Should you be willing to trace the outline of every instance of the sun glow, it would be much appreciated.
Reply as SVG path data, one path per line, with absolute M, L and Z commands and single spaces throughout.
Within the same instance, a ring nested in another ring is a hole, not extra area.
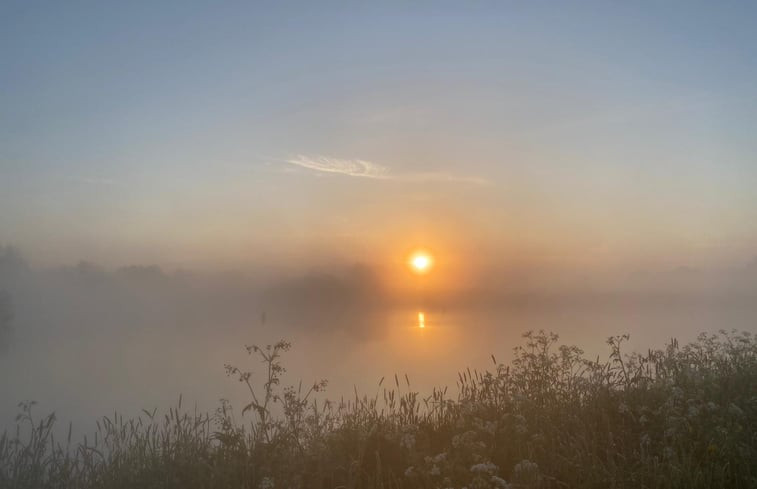
M 418 324 L 419 328 L 425 328 L 425 315 L 423 312 L 419 312 L 418 315 Z
M 433 260 L 431 256 L 427 253 L 423 252 L 417 252 L 410 256 L 409 263 L 410 267 L 417 273 L 421 274 L 426 273 L 429 271 L 433 264 Z

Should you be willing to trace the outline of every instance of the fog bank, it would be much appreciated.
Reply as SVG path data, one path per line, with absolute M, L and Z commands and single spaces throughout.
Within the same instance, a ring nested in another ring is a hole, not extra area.
M 85 261 L 69 266 L 40 268 L 28 263 L 17 249 L 0 247 L 0 418 L 2 427 L 11 423 L 19 400 L 40 400 L 42 411 L 57 411 L 61 418 L 85 425 L 96 417 L 117 409 L 133 416 L 143 407 L 167 406 L 181 394 L 202 409 L 213 409 L 221 397 L 241 402 L 244 392 L 222 372 L 226 362 L 248 363 L 243 345 L 270 343 L 282 338 L 294 341 L 294 350 L 286 361 L 293 381 L 300 377 L 329 378 L 329 396 L 349 395 L 354 385 L 370 390 L 381 376 L 406 371 L 418 388 L 454 381 L 454 372 L 469 365 L 484 366 L 491 353 L 505 361 L 522 332 L 531 329 L 549 329 L 590 352 L 603 352 L 606 336 L 629 332 L 635 349 L 656 346 L 673 336 L 686 340 L 705 330 L 732 329 L 757 330 L 757 260 L 733 269 L 699 270 L 691 268 L 611 274 L 556 271 L 484 273 L 473 283 L 457 289 L 449 286 L 432 290 L 395 286 L 379 268 L 363 264 L 328 266 L 315 263 L 301 274 L 258 272 L 253 268 L 228 272 L 199 272 L 164 269 L 156 265 L 132 265 L 110 270 Z M 420 310 L 426 314 L 427 328 L 419 331 L 416 316 Z

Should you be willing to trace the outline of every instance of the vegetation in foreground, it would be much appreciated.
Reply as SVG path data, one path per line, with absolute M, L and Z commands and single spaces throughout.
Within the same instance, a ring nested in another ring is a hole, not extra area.
M 229 365 L 226 372 L 249 388 L 250 402 L 236 418 L 225 401 L 215 414 L 185 413 L 180 404 L 163 415 L 146 411 L 138 419 L 126 420 L 117 415 L 100 419 L 94 437 L 72 444 L 71 437 L 60 441 L 53 436 L 54 414 L 37 421 L 32 415 L 32 403 L 22 403 L 16 433 L 5 433 L 0 440 L 0 488 L 444 488 L 673 488 L 757 488 L 757 341 L 748 333 L 702 334 L 696 342 L 682 347 L 674 340 L 663 349 L 627 355 L 620 352 L 625 337 L 610 337 L 607 360 L 587 360 L 576 346 L 558 346 L 556 334 L 527 333 L 510 366 L 495 363 L 490 372 L 464 371 L 459 375 L 456 394 L 437 388 L 426 397 L 412 390 L 406 379 L 382 380 L 376 395 L 335 402 L 319 401 L 313 393 L 324 389 L 325 381 L 306 387 L 283 387 L 281 355 L 291 348 L 285 341 L 264 348 L 248 347 L 249 354 L 261 360 L 266 376 L 261 386 L 254 385 L 251 373 Z

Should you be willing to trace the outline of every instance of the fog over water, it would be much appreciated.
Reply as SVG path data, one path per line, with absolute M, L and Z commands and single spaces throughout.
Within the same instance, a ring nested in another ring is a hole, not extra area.
M 715 270 L 677 269 L 628 273 L 617 276 L 545 274 L 528 281 L 526 275 L 493 277 L 460 289 L 405 290 L 386 282 L 380 273 L 368 265 L 314 266 L 298 274 L 257 273 L 254 269 L 232 272 L 169 271 L 153 265 L 107 269 L 88 262 L 59 267 L 38 267 L 24 259 L 20 251 L 7 247 L 0 249 L 0 388 L 0 426 L 11 426 L 19 400 L 37 400 L 39 414 L 55 411 L 61 420 L 70 420 L 84 431 L 92 428 L 95 418 L 117 410 L 127 416 L 137 416 L 142 408 L 168 408 L 182 393 L 185 404 L 212 412 L 224 397 L 240 408 L 245 397 L 243 387 L 223 373 L 226 362 L 258 369 L 243 349 L 246 344 L 267 344 L 285 338 L 295 345 L 284 359 L 289 382 L 329 379 L 327 397 L 353 396 L 355 385 L 360 393 L 374 393 L 381 377 L 407 373 L 413 388 L 424 391 L 435 385 L 455 386 L 456 372 L 466 367 L 485 368 L 491 364 L 491 353 L 506 363 L 524 331 L 542 329 L 558 333 L 563 341 L 581 346 L 590 357 L 604 353 L 607 336 L 630 333 L 629 349 L 660 347 L 673 336 L 686 342 L 702 331 L 734 329 L 757 331 L 757 261 Z M 419 324 L 419 312 L 424 314 L 423 329 Z

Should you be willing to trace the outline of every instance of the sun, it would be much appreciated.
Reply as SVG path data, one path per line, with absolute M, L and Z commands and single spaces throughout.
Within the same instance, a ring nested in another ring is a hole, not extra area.
M 428 256 L 421 255 L 413 258 L 413 267 L 420 271 L 426 270 L 430 264 L 430 260 Z
M 419 251 L 412 254 L 409 259 L 408 262 L 411 268 L 415 273 L 422 274 L 427 273 L 431 268 L 433 264 L 433 259 L 429 253 L 421 251 Z

